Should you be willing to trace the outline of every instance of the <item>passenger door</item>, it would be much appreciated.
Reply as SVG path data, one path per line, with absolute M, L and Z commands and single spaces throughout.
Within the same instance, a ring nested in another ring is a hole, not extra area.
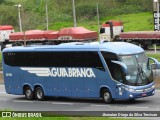
M 113 92 L 114 93 L 116 94 L 116 98 L 120 98 L 123 97 L 123 93 L 124 91 L 122 90 L 122 86 L 119 84 L 124 83 L 123 73 L 121 67 L 117 64 L 116 64 L 111 61 L 119 61 L 117 55 L 114 53 L 106 52 L 102 52 L 102 54 L 104 58 L 107 65 L 108 70 L 109 69 L 111 81 L 108 82 L 109 85 Z

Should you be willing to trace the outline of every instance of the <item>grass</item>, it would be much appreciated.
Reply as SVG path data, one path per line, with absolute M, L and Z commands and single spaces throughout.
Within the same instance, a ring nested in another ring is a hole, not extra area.
M 154 30 L 153 19 L 153 14 L 148 12 L 144 12 L 146 13 L 131 14 L 126 14 L 109 18 L 110 19 L 117 20 L 121 20 L 124 24 L 124 31 L 151 31 L 149 30 L 153 31 Z
M 67 22 L 56 22 L 49 25 L 49 30 L 56 30 L 57 31 L 63 28 L 69 27 L 73 26 L 73 23 L 69 22 L 65 21 Z M 41 26 L 37 29 L 42 29 L 44 27 Z
M 144 13 L 130 14 L 125 14 L 117 16 L 107 16 L 103 18 L 100 19 L 100 25 L 105 22 L 109 20 L 119 20 L 123 22 L 124 24 L 124 30 L 127 31 L 153 31 L 154 27 L 153 22 L 153 14 L 149 12 L 142 12 Z M 85 20 L 81 21 L 77 20 L 77 26 L 82 26 L 90 30 L 98 31 L 98 22 L 96 16 L 93 20 L 89 20 L 83 21 Z M 59 30 L 66 27 L 73 27 L 73 22 L 69 22 L 65 21 L 67 22 L 56 22 L 49 25 L 49 29 L 52 30 Z M 41 26 L 37 29 L 42 29 L 43 27 Z
M 147 56 L 157 59 L 160 63 L 160 54 L 147 54 Z

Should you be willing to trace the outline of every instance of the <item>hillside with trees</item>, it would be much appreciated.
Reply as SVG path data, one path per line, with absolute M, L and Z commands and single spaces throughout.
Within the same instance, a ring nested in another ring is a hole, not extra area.
M 14 6 L 21 3 L 22 6 L 20 10 L 21 10 L 21 14 L 23 30 L 36 29 L 46 29 L 46 13 L 45 8 L 46 4 L 48 5 L 49 27 L 49 29 L 53 29 L 56 30 L 60 28 L 71 26 L 73 26 L 73 21 L 72 4 L 72 0 L 0 0 L 0 25 L 3 25 L 8 24 L 14 26 L 14 27 L 17 31 L 19 30 L 18 11 L 17 7 Z M 87 22 L 90 26 L 93 23 L 97 24 L 97 17 L 96 4 L 98 3 L 99 7 L 100 19 L 101 23 L 106 17 L 110 18 L 114 18 L 116 16 L 120 16 L 126 14 L 133 14 L 145 12 L 153 14 L 152 13 L 152 0 L 75 0 L 76 12 L 77 17 L 77 21 L 80 25 L 84 25 L 83 23 Z M 149 21 L 149 22 L 153 21 L 151 17 Z

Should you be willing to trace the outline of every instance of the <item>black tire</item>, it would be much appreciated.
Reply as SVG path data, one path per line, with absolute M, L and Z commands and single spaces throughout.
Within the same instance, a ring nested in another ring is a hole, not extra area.
M 35 91 L 35 98 L 40 101 L 44 100 L 44 96 L 45 98 L 44 93 L 44 92 L 42 88 L 41 87 L 37 87 Z
M 27 100 L 31 100 L 34 99 L 34 93 L 30 87 L 29 86 L 25 87 L 24 92 L 24 93 Z
M 108 91 L 110 90 L 104 90 L 102 94 L 103 101 L 108 104 L 113 102 L 113 100 L 110 92 Z

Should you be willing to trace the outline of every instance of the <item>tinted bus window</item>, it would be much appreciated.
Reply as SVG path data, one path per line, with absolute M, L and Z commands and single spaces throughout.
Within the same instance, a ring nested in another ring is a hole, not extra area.
M 26 54 L 20 52 L 16 52 L 15 51 L 14 56 L 12 56 L 14 60 L 15 61 L 11 64 L 14 66 L 26 66 L 27 65 L 26 60 Z
M 23 66 L 37 67 L 40 66 L 39 61 L 40 61 L 39 54 L 38 52 L 27 52 L 29 53 L 25 53 L 26 58 L 25 62 L 26 60 L 26 65 Z M 18 60 L 20 56 L 16 56 L 17 58 Z M 19 64 L 18 66 L 20 66 Z
M 47 67 L 54 66 L 54 54 L 49 52 L 39 52 L 41 53 L 37 53 L 39 54 L 38 58 L 39 60 L 38 59 L 39 63 L 39 66 L 43 67 Z
M 12 66 L 30 67 L 89 67 L 98 69 L 103 70 L 104 70 L 102 63 L 98 54 L 98 52 L 15 52 L 13 53 L 3 53 L 4 57 L 5 64 Z
M 99 56 L 97 52 L 88 52 L 87 57 L 86 55 L 87 67 L 91 67 L 96 68 L 102 70 L 104 70 L 104 68 L 101 61 Z
M 15 54 L 12 52 L 7 52 L 3 53 L 3 55 L 5 64 L 12 66 L 14 66 L 15 60 Z
M 72 67 L 86 67 L 86 53 L 88 52 L 70 52 L 66 54 L 67 59 L 68 57 L 67 63 L 68 61 L 67 65 L 68 64 L 67 66 Z
M 68 67 L 69 58 L 70 59 L 71 59 L 68 55 L 67 57 L 68 53 L 69 52 L 64 53 L 66 52 L 55 52 L 54 55 L 54 67 Z

